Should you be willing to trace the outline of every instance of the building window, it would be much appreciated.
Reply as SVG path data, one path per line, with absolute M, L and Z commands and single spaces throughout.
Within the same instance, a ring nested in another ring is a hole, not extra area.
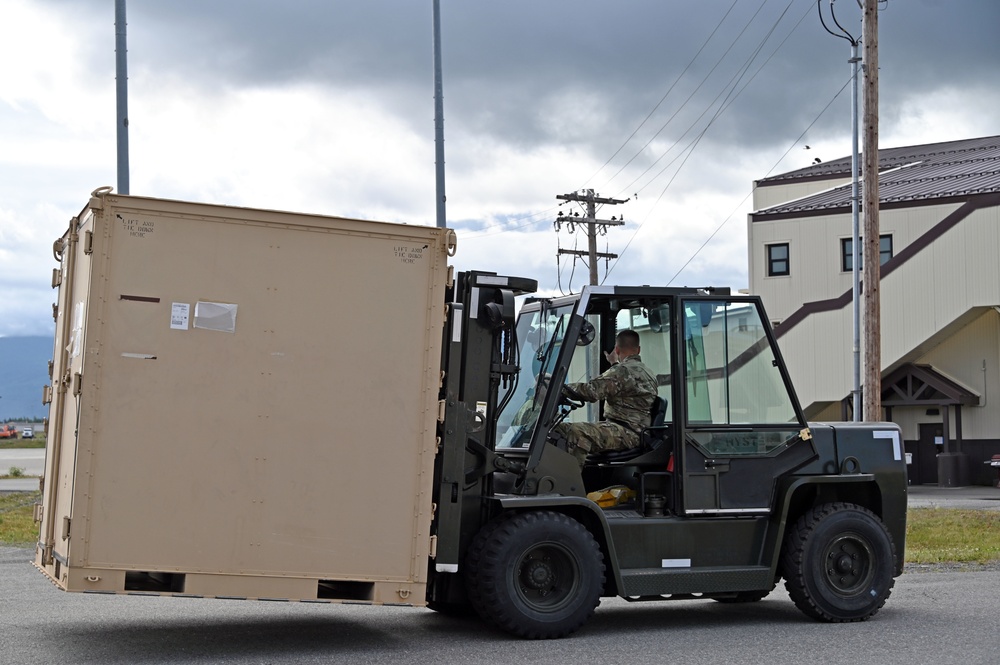
M 766 245 L 768 270 L 767 272 L 768 276 L 786 276 L 790 274 L 789 267 L 789 246 L 786 242 L 781 244 Z
M 853 243 L 851 238 L 841 239 L 842 270 L 849 273 L 853 268 L 853 256 L 852 247 Z M 879 251 L 880 255 L 880 265 L 885 264 L 893 255 L 893 248 L 892 235 L 880 235 Z M 863 242 L 862 238 L 859 248 L 859 258 L 862 262 L 858 269 L 863 269 Z

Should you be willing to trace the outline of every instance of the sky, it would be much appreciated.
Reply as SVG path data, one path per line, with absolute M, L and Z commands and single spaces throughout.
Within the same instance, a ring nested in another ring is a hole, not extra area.
M 597 216 L 626 219 L 599 237 L 599 251 L 620 256 L 597 267 L 602 283 L 747 287 L 747 220 L 754 180 L 850 154 L 850 44 L 825 32 L 813 0 L 441 0 L 447 221 L 459 236 L 454 266 L 536 278 L 544 295 L 577 291 L 588 281 L 588 266 L 556 251 L 587 248 L 582 228 L 555 230 L 555 216 L 579 210 L 555 196 L 585 189 L 629 202 L 603 208 Z M 130 194 L 426 225 L 436 224 L 432 0 L 211 0 L 132 0 L 127 4 Z M 117 184 L 114 0 L 4 0 L 0 8 L 0 295 L 0 336 L 52 334 L 52 246 L 95 188 Z M 885 148 L 1000 134 L 1000 39 L 1000 4 L 995 0 L 891 0 L 879 3 L 879 145 Z M 863 29 L 857 0 L 833 0 L 832 9 L 840 25 L 857 37 Z M 831 0 L 819 3 L 831 28 Z

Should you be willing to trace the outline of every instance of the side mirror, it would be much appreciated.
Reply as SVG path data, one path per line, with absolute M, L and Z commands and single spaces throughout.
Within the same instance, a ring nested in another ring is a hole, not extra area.
M 510 291 L 502 289 L 496 289 L 492 294 L 488 294 L 487 290 L 483 288 L 483 295 L 485 302 L 481 305 L 478 320 L 493 330 L 512 327 L 515 321 L 514 296 Z M 489 295 L 493 295 L 491 299 L 487 299 Z
M 708 327 L 715 312 L 715 303 L 711 302 L 700 302 L 698 306 L 697 312 L 700 323 L 703 328 Z

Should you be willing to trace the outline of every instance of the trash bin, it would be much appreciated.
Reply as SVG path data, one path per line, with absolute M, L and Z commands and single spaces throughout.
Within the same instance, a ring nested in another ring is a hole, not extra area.
M 1000 454 L 992 456 L 991 460 L 986 461 L 983 463 L 995 468 L 997 469 L 998 477 L 996 487 L 1000 488 Z

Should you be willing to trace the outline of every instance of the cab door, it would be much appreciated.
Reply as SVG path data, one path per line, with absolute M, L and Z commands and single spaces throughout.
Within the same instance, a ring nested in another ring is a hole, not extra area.
M 762 515 L 772 511 L 775 480 L 815 459 L 816 453 L 784 366 L 758 299 L 714 299 L 685 299 L 678 312 L 681 334 L 677 340 L 684 380 L 677 388 L 682 405 L 683 426 L 680 436 L 681 511 L 686 515 Z

